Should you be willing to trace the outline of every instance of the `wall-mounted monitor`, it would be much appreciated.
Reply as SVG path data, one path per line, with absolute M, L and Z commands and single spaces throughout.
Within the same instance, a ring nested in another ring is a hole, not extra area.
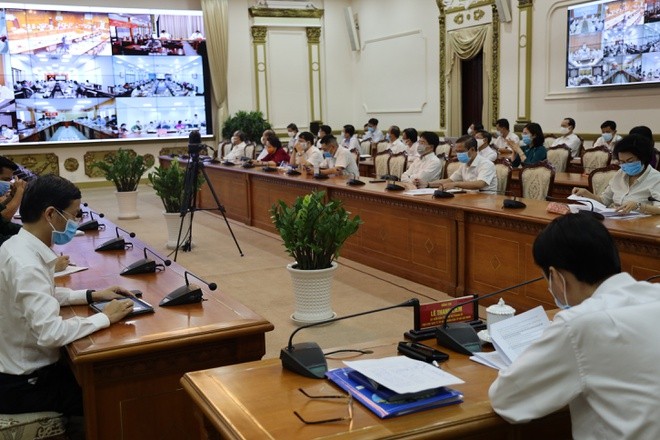
M 41 5 L 0 2 L 0 126 L 0 143 L 36 144 L 119 140 L 124 139 L 133 141 L 158 137 L 187 138 L 191 130 L 199 130 L 202 135 L 212 135 L 210 95 L 207 90 L 209 79 L 202 15 L 201 11 L 188 11 Z
M 634 84 L 660 84 L 660 0 L 601 0 L 568 7 L 568 37 L 566 67 L 566 86 L 571 88 L 588 87 L 619 86 Z

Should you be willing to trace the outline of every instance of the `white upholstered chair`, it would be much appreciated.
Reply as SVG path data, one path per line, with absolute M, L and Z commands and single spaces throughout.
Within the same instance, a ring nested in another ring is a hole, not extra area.
M 445 142 L 446 143 L 440 143 L 435 149 L 435 154 L 438 156 L 442 154 L 443 154 L 447 157 L 451 156 L 450 155 L 451 150 L 451 146 L 450 144 Z
M 365 155 L 369 154 L 371 155 L 372 154 L 371 149 L 371 142 L 368 140 L 364 141 L 363 140 L 360 144 L 361 154 L 365 154 Z
M 385 141 L 381 141 L 377 143 L 375 148 L 376 150 L 376 154 L 386 151 L 388 151 L 390 147 L 390 143 L 389 143 Z
M 255 159 L 255 145 L 253 144 L 247 144 L 245 148 L 245 156 L 252 159 Z
M 407 154 L 404 152 L 394 154 L 390 154 L 388 162 L 388 174 L 396 177 L 400 179 L 403 173 L 406 169 L 407 162 Z
M 447 161 L 446 169 L 445 178 L 449 178 L 460 166 L 461 164 L 456 157 L 452 158 Z
M 547 149 L 547 159 L 550 164 L 554 167 L 556 172 L 565 172 L 569 161 L 571 156 L 571 152 L 570 148 L 564 145 L 558 145 L 560 146 L 551 147 Z
M 500 194 L 505 194 L 508 190 L 510 179 L 511 181 L 512 167 L 511 162 L 505 158 L 500 158 L 502 159 L 497 159 L 494 163 L 498 180 L 497 191 Z
M 218 149 L 218 153 L 220 158 L 224 158 L 225 157 L 229 154 L 231 150 L 233 145 L 230 141 L 224 141 L 219 144 Z
M 593 194 L 599 196 L 607 187 L 611 179 L 612 179 L 619 169 L 619 165 L 608 165 L 610 166 L 595 169 L 590 173 L 588 178 L 589 186 L 589 191 Z
M 582 163 L 583 169 L 585 174 L 590 174 L 594 170 L 600 168 L 606 167 L 610 164 L 612 155 L 607 147 L 603 146 L 599 147 L 595 147 L 585 151 L 582 157 Z
M 375 173 L 377 178 L 381 178 L 381 176 L 388 174 L 388 163 L 390 155 L 389 151 L 385 151 L 377 154 L 374 158 L 374 163 Z
M 65 432 L 65 421 L 62 414 L 54 412 L 36 412 L 34 413 L 8 414 L 0 414 L 0 439 L 7 440 L 64 440 L 68 439 Z
M 530 166 L 524 167 L 521 172 L 521 177 L 522 197 L 532 199 L 545 200 L 549 193 L 554 182 L 555 172 L 551 165 L 550 166 L 546 160 Z

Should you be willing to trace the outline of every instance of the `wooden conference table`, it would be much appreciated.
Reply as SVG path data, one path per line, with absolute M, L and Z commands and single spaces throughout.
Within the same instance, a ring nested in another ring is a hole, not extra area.
M 503 209 L 504 196 L 465 193 L 450 199 L 434 199 L 430 196 L 412 196 L 386 191 L 386 183 L 371 183 L 365 178 L 365 186 L 348 186 L 346 177 L 336 177 L 325 180 L 316 180 L 307 175 L 289 176 L 281 172 L 265 172 L 259 167 L 249 169 L 219 164 L 209 164 L 205 167 L 211 183 L 226 210 L 227 217 L 276 233 L 268 210 L 280 199 L 291 204 L 297 196 L 316 190 L 324 190 L 330 198 L 342 200 L 347 210 L 361 217 L 364 222 L 342 249 L 341 256 L 454 295 L 470 293 L 484 294 L 540 276 L 542 272 L 534 265 L 531 250 L 535 237 L 557 215 L 546 212 L 548 201 L 524 200 L 527 207 L 519 210 Z M 623 269 L 639 280 L 660 273 L 660 215 L 632 220 L 605 220 L 604 224 L 613 235 L 621 256 Z M 539 304 L 554 307 L 544 283 L 535 283 L 510 292 L 505 300 L 520 311 L 529 309 Z M 215 204 L 207 185 L 203 185 L 199 199 L 201 207 L 214 208 Z M 161 157 L 161 163 L 168 163 L 171 158 Z
M 357 401 L 353 403 L 353 420 L 305 426 L 293 413 L 294 409 L 310 420 L 315 420 L 347 416 L 346 403 L 327 403 L 312 402 L 297 390 L 302 387 L 311 394 L 344 394 L 341 390 L 325 380 L 307 378 L 283 369 L 278 358 L 187 373 L 181 381 L 185 390 L 195 402 L 204 434 L 198 438 L 211 440 L 292 439 L 382 439 L 386 438 L 427 439 L 571 439 L 570 417 L 567 408 L 543 418 L 521 425 L 510 425 L 493 411 L 487 393 L 498 372 L 469 360 L 467 356 L 450 352 L 450 359 L 441 365 L 444 370 L 464 380 L 466 384 L 451 386 L 464 394 L 464 403 L 381 420 Z M 390 340 L 361 344 L 359 348 L 375 351 L 370 357 L 379 358 L 396 355 L 396 346 Z M 328 365 L 330 369 L 343 366 L 338 358 L 329 356 Z M 355 361 L 365 356 L 350 358 Z
M 56 284 L 76 289 L 99 288 L 117 285 L 142 291 L 144 300 L 155 307 L 155 313 L 127 318 L 103 330 L 69 344 L 66 348 L 66 354 L 83 392 L 87 439 L 159 439 L 181 440 L 194 435 L 196 427 L 188 399 L 178 382 L 185 372 L 260 359 L 265 353 L 265 333 L 274 329 L 272 324 L 243 305 L 218 291 L 211 292 L 204 288 L 204 303 L 162 308 L 157 305 L 161 299 L 174 289 L 185 284 L 183 267 L 174 262 L 163 272 L 122 277 L 118 274 L 124 267 L 142 258 L 145 244 L 136 238 L 125 238 L 134 248 L 124 251 L 94 252 L 95 247 L 116 235 L 114 225 L 108 219 L 101 219 L 107 225 L 105 231 L 86 232 L 85 237 L 75 237 L 71 243 L 53 248 L 71 256 L 71 261 L 90 269 L 56 279 Z M 62 308 L 63 317 L 90 316 L 93 312 L 87 305 Z

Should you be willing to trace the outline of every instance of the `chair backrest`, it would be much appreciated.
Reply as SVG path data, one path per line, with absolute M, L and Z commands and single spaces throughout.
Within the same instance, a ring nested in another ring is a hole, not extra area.
M 389 151 L 385 151 L 377 154 L 374 158 L 374 164 L 376 177 L 379 178 L 384 175 L 388 174 L 388 163 L 390 155 Z
M 448 142 L 443 142 L 438 145 L 435 149 L 435 154 L 439 156 L 439 155 L 443 154 L 447 157 L 449 157 L 451 150 L 451 146 Z
M 460 165 L 461 164 L 455 156 L 454 158 L 452 158 L 447 161 L 445 178 L 449 178 L 460 166 Z
M 230 141 L 224 141 L 219 145 L 218 150 L 219 148 L 219 154 L 221 158 L 227 156 L 231 150 L 233 145 Z
M 658 148 L 653 148 L 653 154 L 655 155 L 656 161 L 655 168 L 658 170 L 660 170 L 660 150 L 656 149 Z
M 245 150 L 245 156 L 251 158 L 251 159 L 255 159 L 255 145 L 251 143 L 251 144 L 246 145 Z
M 587 150 L 582 157 L 582 164 L 585 175 L 596 169 L 605 167 L 609 165 L 611 161 L 612 156 L 608 148 L 604 146 L 600 146 Z
M 360 159 L 360 151 L 359 151 L 356 149 L 352 150 L 351 149 L 351 154 L 352 154 L 357 164 L 359 165 Z
M 390 147 L 390 143 L 386 141 L 381 141 L 376 144 L 376 154 L 377 154 L 381 152 L 388 151 Z
M 595 169 L 590 173 L 588 178 L 589 190 L 592 194 L 599 195 L 606 189 L 610 181 L 618 171 L 620 167 L 617 165 L 608 165 L 608 166 L 600 168 Z
M 521 170 L 521 177 L 522 197 L 532 199 L 545 200 L 549 193 L 554 182 L 555 172 L 551 165 L 546 161 L 542 161 L 537 164 L 525 167 Z
M 571 154 L 570 148 L 564 145 L 557 146 L 548 148 L 547 153 L 547 158 L 550 163 L 555 169 L 556 172 L 565 172 L 567 167 L 568 162 Z
M 438 154 L 437 156 L 441 163 L 441 165 L 439 175 L 440 178 L 444 178 L 445 176 L 446 167 L 448 162 L 447 155 L 443 154 Z
M 371 147 L 371 141 L 368 140 L 360 142 L 360 146 L 361 154 L 372 154 Z
M 505 194 L 508 190 L 512 172 L 512 166 L 510 161 L 506 158 L 498 159 L 494 162 L 498 181 L 497 192 L 501 194 Z
M 407 155 L 404 151 L 396 154 L 390 154 L 388 162 L 388 174 L 396 176 L 400 179 L 402 174 L 406 170 L 407 160 Z
M 546 148 L 550 148 L 555 140 L 556 140 L 556 138 L 555 136 L 551 134 L 552 135 L 546 135 L 544 139 L 544 145 Z

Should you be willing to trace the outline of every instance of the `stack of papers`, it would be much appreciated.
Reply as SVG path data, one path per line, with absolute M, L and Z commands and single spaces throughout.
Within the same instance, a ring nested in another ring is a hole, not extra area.
M 572 204 L 568 205 L 571 212 L 575 213 L 581 210 L 593 211 L 601 214 L 607 218 L 629 218 L 645 216 L 645 215 L 636 211 L 632 211 L 629 213 L 625 213 L 617 212 L 615 208 L 608 208 L 598 201 L 584 197 L 579 196 L 572 194 L 566 198 L 581 203 L 579 204 Z
M 76 272 L 82 271 L 88 269 L 88 267 L 77 266 L 73 265 L 69 265 L 64 270 L 57 272 L 54 273 L 54 278 L 56 278 L 66 276 Z
M 526 312 L 490 325 L 489 333 L 495 348 L 495 352 L 476 352 L 470 359 L 496 369 L 502 369 L 508 366 L 519 357 L 521 353 L 540 337 L 545 330 L 550 324 L 545 311 L 541 306 L 539 306 Z

